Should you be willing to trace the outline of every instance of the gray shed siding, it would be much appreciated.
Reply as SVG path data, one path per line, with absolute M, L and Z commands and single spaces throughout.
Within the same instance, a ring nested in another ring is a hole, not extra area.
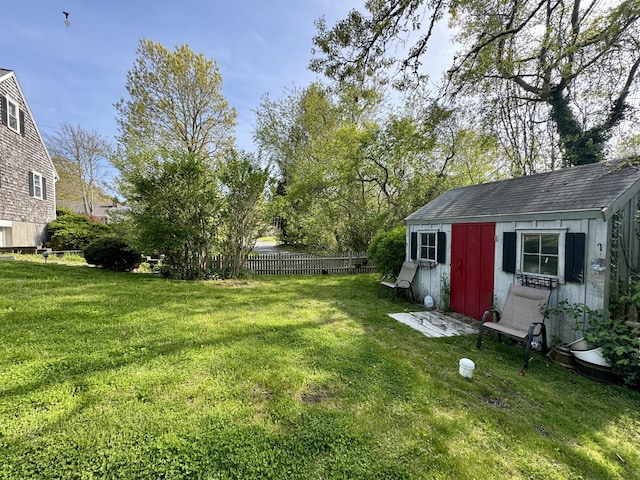
M 57 174 L 23 95 L 14 75 L 10 74 L 0 81 L 0 94 L 9 98 L 24 112 L 24 137 L 0 123 L 0 246 L 32 246 L 41 245 L 46 239 L 47 223 L 55 219 L 55 185 Z M 33 171 L 39 172 L 46 181 L 46 199 L 38 199 L 30 196 L 29 174 Z M 0 70 L 0 78 L 4 74 Z
M 552 230 L 561 229 L 570 232 L 586 233 L 586 257 L 583 283 L 564 282 L 558 285 L 551 296 L 551 305 L 556 304 L 558 300 L 566 299 L 572 303 L 583 303 L 593 309 L 604 308 L 606 304 L 608 284 L 608 266 L 603 272 L 590 268 L 593 261 L 604 257 L 607 266 L 609 261 L 606 255 L 608 240 L 608 224 L 601 218 L 592 219 L 525 221 L 496 222 L 494 268 L 494 298 L 495 306 L 499 311 L 503 308 L 509 286 L 518 282 L 516 274 L 504 272 L 502 268 L 503 233 L 525 230 Z M 436 306 L 442 308 L 443 304 L 442 291 L 443 279 L 450 279 L 451 257 L 451 238 L 452 224 L 448 223 L 432 224 L 407 224 L 408 239 L 412 232 L 431 231 L 447 232 L 447 252 L 446 263 L 433 266 L 422 265 L 418 268 L 415 296 L 422 301 L 427 294 L 432 297 Z M 581 336 L 572 325 L 562 324 L 557 326 L 554 319 L 549 319 L 548 328 L 549 341 L 553 336 L 569 341 Z M 602 243 L 602 252 L 599 248 Z
M 553 307 L 559 300 L 567 300 L 571 303 L 582 303 L 593 309 L 605 308 L 606 302 L 607 269 L 602 271 L 591 268 L 592 262 L 602 258 L 606 260 L 606 250 L 608 242 L 608 233 L 607 223 L 602 219 L 591 219 L 531 221 L 525 222 L 502 222 L 496 224 L 496 258 L 494 286 L 494 296 L 496 300 L 496 308 L 502 310 L 510 283 L 518 283 L 517 276 L 502 270 L 502 234 L 506 231 L 566 229 L 567 233 L 582 233 L 586 235 L 585 263 L 583 283 L 565 282 L 559 283 L 552 293 L 550 303 Z M 555 337 L 568 341 L 578 338 L 582 335 L 576 331 L 573 324 L 559 323 L 553 317 L 547 320 L 547 330 L 550 341 Z

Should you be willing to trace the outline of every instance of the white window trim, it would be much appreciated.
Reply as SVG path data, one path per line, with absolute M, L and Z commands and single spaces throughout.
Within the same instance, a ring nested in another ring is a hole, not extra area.
M 33 177 L 33 183 L 32 187 L 33 187 L 34 198 L 42 200 L 43 198 L 43 175 L 36 171 L 32 171 Z M 39 195 L 36 189 L 36 178 L 40 179 L 39 180 L 39 188 L 40 190 Z
M 418 260 L 422 262 L 426 262 L 435 264 L 437 263 L 438 249 L 438 230 L 421 230 L 417 232 L 418 234 L 418 244 L 417 248 L 418 248 L 417 254 Z M 422 246 L 423 248 L 422 239 L 422 234 L 434 234 L 435 242 L 433 246 L 434 252 L 434 259 L 424 258 L 421 256 Z
M 559 283 L 565 284 L 565 255 L 566 235 L 568 228 L 564 228 L 534 228 L 516 229 L 516 249 L 517 253 L 516 262 L 516 273 L 536 277 L 557 279 Z M 524 243 L 522 240 L 524 234 L 533 234 L 542 235 L 547 234 L 554 235 L 558 235 L 558 275 L 556 276 L 533 273 L 523 271 L 523 251 Z
M 19 134 L 20 132 L 20 110 L 19 105 L 7 96 L 6 98 L 7 106 L 7 127 L 13 131 Z M 11 126 L 11 117 L 10 113 L 12 105 L 15 109 L 15 114 L 16 126 L 15 128 Z

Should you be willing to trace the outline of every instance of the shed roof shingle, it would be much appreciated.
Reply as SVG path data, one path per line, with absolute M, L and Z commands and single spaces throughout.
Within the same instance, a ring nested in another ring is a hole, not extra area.
M 640 189 L 640 166 L 637 161 L 625 159 L 611 162 L 605 162 L 561 169 L 555 171 L 465 187 L 455 188 L 444 193 L 406 218 L 405 222 L 412 223 L 427 221 L 462 220 L 467 219 L 558 212 L 601 211 L 609 208 L 623 195 L 631 189 Z

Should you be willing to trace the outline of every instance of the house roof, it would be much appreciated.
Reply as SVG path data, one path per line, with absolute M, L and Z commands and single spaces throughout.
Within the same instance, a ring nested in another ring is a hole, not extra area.
M 640 163 L 638 158 L 633 158 L 566 168 L 560 170 L 471 186 L 451 189 L 441 195 L 406 218 L 405 223 L 451 223 L 506 220 L 510 217 L 536 216 L 542 218 L 563 216 L 573 218 L 591 218 L 599 216 L 606 220 L 624 203 L 640 190 Z
M 112 202 L 96 202 L 94 205 L 94 211 L 93 216 L 102 219 L 107 219 L 110 211 L 122 210 L 126 207 L 115 202 L 111 201 Z M 80 214 L 85 214 L 85 204 L 81 201 L 77 201 L 57 200 L 56 205 L 58 207 L 64 207 Z

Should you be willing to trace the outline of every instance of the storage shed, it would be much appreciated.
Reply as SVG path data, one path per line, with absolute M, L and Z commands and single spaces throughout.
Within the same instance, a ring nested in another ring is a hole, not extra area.
M 413 285 L 416 299 L 431 296 L 439 308 L 447 305 L 454 311 L 478 319 L 491 307 L 502 309 L 509 285 L 513 283 L 552 289 L 551 304 L 565 299 L 572 303 L 582 303 L 593 309 L 605 308 L 625 290 L 631 276 L 640 267 L 640 246 L 637 217 L 640 198 L 640 159 L 634 158 L 567 168 L 555 171 L 449 190 L 406 218 L 408 259 L 418 262 L 419 268 Z M 547 335 L 567 342 L 579 336 L 572 325 L 551 325 Z

